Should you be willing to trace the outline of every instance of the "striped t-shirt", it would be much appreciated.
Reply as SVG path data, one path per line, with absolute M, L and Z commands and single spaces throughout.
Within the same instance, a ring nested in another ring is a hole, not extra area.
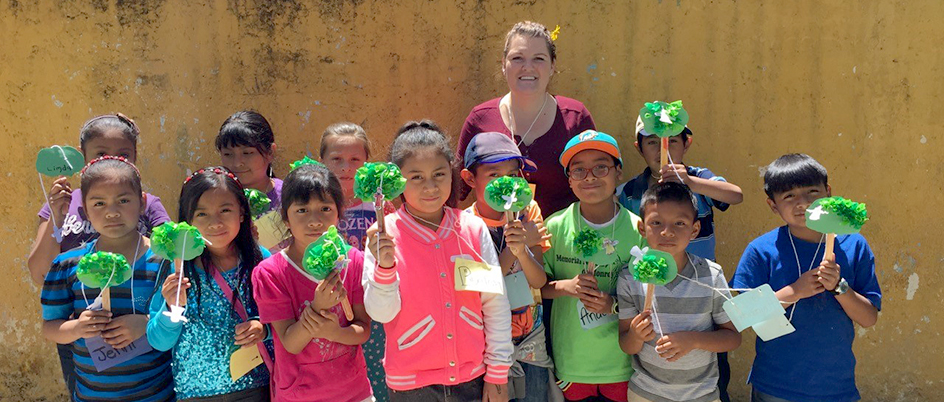
M 170 353 L 153 350 L 101 372 L 96 370 L 85 339 L 81 338 L 71 344 L 75 364 L 76 386 L 74 398 L 78 401 L 174 401 L 173 382 L 170 367 Z M 94 252 L 97 241 L 92 241 L 81 247 L 76 248 L 59 255 L 53 262 L 50 272 L 46 276 L 41 295 L 42 313 L 44 321 L 67 320 L 78 316 L 98 297 L 100 289 L 84 288 L 76 278 L 75 272 L 79 261 L 84 255 Z M 133 293 L 130 280 L 110 288 L 112 318 L 130 314 L 148 314 L 148 300 L 155 290 L 156 275 L 163 260 L 149 250 L 133 264 Z
M 708 332 L 717 329 L 718 325 L 731 321 L 721 307 L 726 299 L 720 293 L 678 277 L 665 286 L 655 286 L 652 323 L 657 337 L 644 344 L 640 352 L 632 357 L 634 373 L 629 383 L 630 389 L 637 394 L 654 402 L 688 401 L 697 402 L 713 401 L 719 399 L 718 380 L 719 376 L 716 353 L 698 349 L 693 350 L 675 362 L 669 362 L 658 354 L 654 348 L 660 335 L 686 331 Z M 618 277 L 617 290 L 619 306 L 619 319 L 630 320 L 638 314 L 644 305 L 647 285 L 634 280 L 629 269 L 623 269 Z M 690 261 L 678 274 L 718 289 L 730 297 L 721 267 L 713 262 L 688 253 Z

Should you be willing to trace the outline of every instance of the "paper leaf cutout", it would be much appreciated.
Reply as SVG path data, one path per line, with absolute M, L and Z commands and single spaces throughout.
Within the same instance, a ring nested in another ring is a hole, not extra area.
M 664 285 L 674 280 L 678 273 L 678 269 L 674 259 L 671 254 L 658 250 L 648 248 L 644 253 L 641 258 L 635 258 L 631 269 L 633 277 L 636 281 L 649 284 Z
M 306 155 L 303 159 L 297 160 L 290 164 L 290 171 L 296 169 L 301 166 L 310 164 L 323 166 L 325 165 L 316 160 L 312 159 Z
M 42 149 L 38 152 L 36 163 L 36 168 L 39 173 L 52 177 L 59 176 L 70 176 L 81 171 L 85 164 L 84 156 L 76 148 L 68 146 L 60 146 L 56 145 L 51 147 Z
M 185 222 L 178 223 L 170 222 L 165 223 L 153 229 L 151 237 L 151 249 L 157 255 L 168 260 L 173 260 L 179 258 L 185 260 L 191 260 L 201 255 L 205 248 L 205 241 L 196 228 Z
M 88 254 L 82 257 L 76 270 L 76 278 L 87 287 L 100 289 L 113 286 L 119 285 L 130 279 L 133 272 L 125 257 L 121 254 L 99 251 L 94 253 Z
M 351 247 L 345 243 L 343 239 L 339 234 L 335 226 L 331 226 L 319 239 L 312 243 L 306 248 L 303 259 L 303 269 L 318 280 L 324 280 L 331 271 L 334 270 L 339 259 L 343 259 L 347 254 Z
M 402 194 L 406 183 L 406 179 L 402 175 L 397 165 L 392 163 L 372 162 L 368 162 L 356 171 L 355 177 L 354 196 L 365 202 L 369 202 L 374 201 L 374 196 L 379 186 L 385 200 L 390 201 Z
M 680 134 L 684 129 L 688 122 L 689 118 L 687 111 L 683 108 L 681 100 L 670 103 L 659 101 L 650 103 L 646 103 L 644 107 L 640 109 L 639 115 L 644 125 L 645 131 L 660 138 L 671 137 Z
M 503 176 L 492 180 L 486 185 L 485 192 L 485 200 L 488 205 L 496 211 L 507 211 L 518 212 L 524 210 L 531 202 L 533 198 L 533 192 L 525 179 L 519 177 Z
M 594 230 L 588 228 L 582 230 L 575 235 L 574 240 L 574 246 L 577 250 L 584 258 L 588 258 L 598 253 L 602 246 L 602 237 Z
M 248 202 L 250 209 L 250 216 L 257 217 L 263 214 L 269 210 L 271 202 L 267 195 L 261 191 L 249 188 L 243 190 Z
M 806 212 L 806 224 L 808 228 L 821 233 L 831 233 L 840 235 L 858 233 L 868 219 L 866 205 L 863 203 L 859 203 L 837 196 L 818 199 L 812 203 Z

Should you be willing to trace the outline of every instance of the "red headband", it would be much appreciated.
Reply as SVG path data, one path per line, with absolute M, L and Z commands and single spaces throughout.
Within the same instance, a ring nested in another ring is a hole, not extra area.
M 239 183 L 238 178 L 232 173 L 219 167 L 212 168 L 208 168 L 200 169 L 196 171 L 184 180 L 184 184 L 188 183 L 195 176 L 209 171 L 216 174 L 224 175 L 230 178 Z
M 87 169 L 94 164 L 106 160 L 114 160 L 119 161 L 125 163 L 131 167 L 134 171 L 139 180 L 141 176 L 139 171 L 137 167 L 127 159 L 125 157 L 119 156 L 105 155 L 100 157 L 96 158 L 91 161 L 81 170 L 80 174 L 84 175 Z

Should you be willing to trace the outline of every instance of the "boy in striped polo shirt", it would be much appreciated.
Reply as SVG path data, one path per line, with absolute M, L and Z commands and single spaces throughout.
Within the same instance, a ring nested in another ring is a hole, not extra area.
M 690 242 L 700 231 L 694 194 L 685 186 L 674 182 L 658 183 L 644 193 L 640 207 L 642 220 L 639 224 L 639 232 L 646 238 L 649 247 L 672 254 L 679 268 L 679 276 L 664 286 L 655 286 L 653 309 L 642 311 L 648 285 L 634 280 L 628 268 L 622 270 L 617 282 L 619 309 L 619 343 L 624 352 L 631 355 L 634 372 L 629 383 L 628 401 L 682 401 L 707 402 L 720 400 L 717 354 L 737 349 L 741 342 L 741 337 L 722 308 L 726 296 L 730 298 L 727 288 L 721 267 L 715 263 L 685 251 Z

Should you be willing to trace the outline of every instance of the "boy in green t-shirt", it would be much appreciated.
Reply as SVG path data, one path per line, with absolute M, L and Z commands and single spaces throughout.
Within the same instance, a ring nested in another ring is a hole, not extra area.
M 548 218 L 546 223 L 552 246 L 544 255 L 544 266 L 550 282 L 541 289 L 545 299 L 556 299 L 552 306 L 550 327 L 555 370 L 566 400 L 627 401 L 627 382 L 632 374 L 631 357 L 621 352 L 618 340 L 618 317 L 615 297 L 618 274 L 631 260 L 630 250 L 636 245 L 643 246 L 644 242 L 637 229 L 639 218 L 614 201 L 614 192 L 622 174 L 622 161 L 616 139 L 604 133 L 588 130 L 569 140 L 559 159 L 568 177 L 568 182 L 578 201 Z M 603 239 L 588 258 L 573 244 L 578 233 L 588 229 Z M 591 274 L 590 263 L 595 267 Z

